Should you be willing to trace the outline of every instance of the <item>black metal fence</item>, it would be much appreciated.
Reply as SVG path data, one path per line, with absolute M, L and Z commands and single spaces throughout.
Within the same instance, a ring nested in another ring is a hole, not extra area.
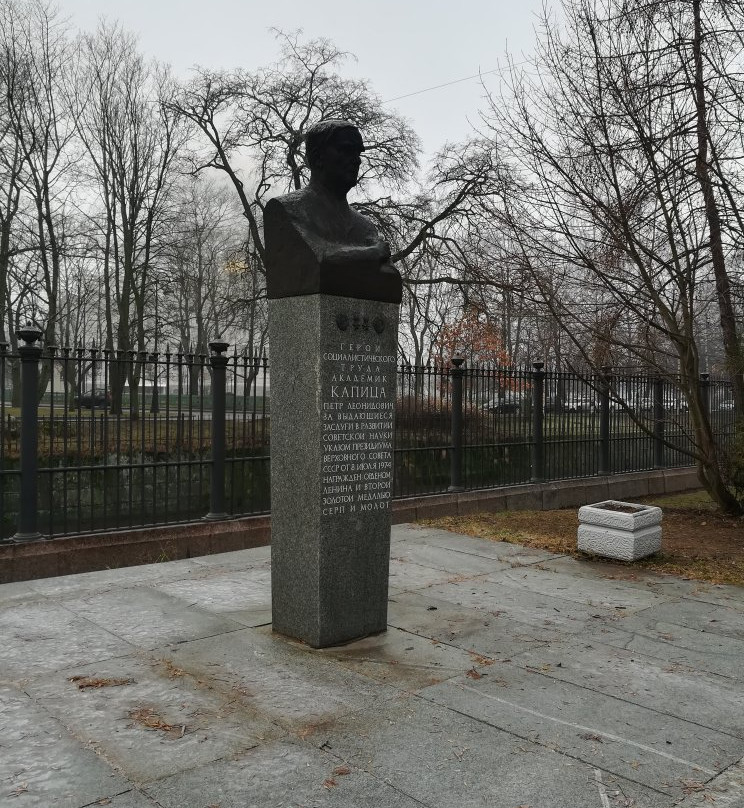
M 16 355 L 0 344 L 0 540 L 26 540 L 269 512 L 270 376 L 267 358 L 231 352 L 225 342 L 210 343 L 210 355 L 38 347 L 38 332 L 31 329 L 18 333 L 23 342 Z M 529 369 L 466 366 L 456 357 L 452 367 L 401 365 L 398 370 L 393 492 L 395 497 L 690 465 L 693 446 L 686 404 L 667 381 L 645 375 L 611 374 L 609 368 L 591 377 L 544 371 L 540 363 Z M 703 376 L 700 381 L 716 432 L 724 445 L 733 439 L 735 418 L 729 384 Z

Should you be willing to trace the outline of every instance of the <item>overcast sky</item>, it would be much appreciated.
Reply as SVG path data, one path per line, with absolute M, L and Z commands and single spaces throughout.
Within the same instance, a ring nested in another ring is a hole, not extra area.
M 373 89 L 396 109 L 410 121 L 422 139 L 425 151 L 430 155 L 446 141 L 462 141 L 471 131 L 469 120 L 477 123 L 484 90 L 477 78 L 426 92 L 418 91 L 503 67 L 507 48 L 517 61 L 533 50 L 536 15 L 542 7 L 542 0 L 373 0 L 263 0 L 58 0 L 62 12 L 76 28 L 93 29 L 101 16 L 121 22 L 125 28 L 138 34 L 143 53 L 171 64 L 177 75 L 186 76 L 194 64 L 216 69 L 242 66 L 251 69 L 270 64 L 278 57 L 278 43 L 269 29 L 273 27 L 289 31 L 299 28 L 310 38 L 325 36 L 358 59 L 348 61 L 343 72 L 350 77 L 369 79 Z M 483 77 L 491 87 L 497 86 L 498 73 Z

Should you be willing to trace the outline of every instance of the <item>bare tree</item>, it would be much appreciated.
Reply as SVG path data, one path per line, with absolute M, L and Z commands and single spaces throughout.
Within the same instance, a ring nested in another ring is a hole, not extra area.
M 166 69 L 146 62 L 137 49 L 136 40 L 119 28 L 102 25 L 95 35 L 84 37 L 82 44 L 83 62 L 78 84 L 79 114 L 79 134 L 85 146 L 91 166 L 91 178 L 97 187 L 103 216 L 98 220 L 105 306 L 106 346 L 122 358 L 112 366 L 112 408 L 119 411 L 124 384 L 128 379 L 136 413 L 136 392 L 140 377 L 140 364 L 126 360 L 128 351 L 146 351 L 146 298 L 153 288 L 150 279 L 154 256 L 160 247 L 160 238 L 169 191 L 175 176 L 174 165 L 184 138 L 180 126 L 163 102 L 173 94 L 173 86 Z
M 709 183 L 712 175 L 705 144 L 722 148 L 727 138 L 712 129 L 708 107 L 701 107 L 698 62 L 690 82 L 682 62 L 699 45 L 702 37 L 693 32 L 686 45 L 670 34 L 669 9 L 689 13 L 689 4 L 673 3 L 626 4 L 621 0 L 568 0 L 563 4 L 565 27 L 562 32 L 553 20 L 544 20 L 534 74 L 512 68 L 511 99 L 493 99 L 489 119 L 501 149 L 507 150 L 514 174 L 513 193 L 503 200 L 503 218 L 509 227 L 517 253 L 541 291 L 543 301 L 589 364 L 594 357 L 606 362 L 621 342 L 624 355 L 639 359 L 679 382 L 690 406 L 694 452 L 702 484 L 725 510 L 738 514 L 742 507 L 727 484 L 725 454 L 715 438 L 699 385 L 700 363 L 697 316 L 706 282 L 713 274 L 720 302 L 725 293 L 715 264 L 721 258 Z M 561 286 L 567 300 L 554 295 L 556 269 L 564 275 Z M 701 113 L 709 125 L 701 132 Z M 711 29 L 704 38 L 716 37 Z M 630 318 L 631 328 L 621 327 Z
M 13 330 L 10 326 L 11 311 L 8 307 L 9 283 L 12 260 L 23 247 L 18 232 L 18 216 L 22 187 L 22 173 L 23 165 L 21 149 L 11 118 L 12 100 L 18 93 L 19 73 L 23 70 L 17 59 L 17 48 L 12 38 L 15 27 L 9 0 L 1 0 L 0 5 L 0 84 L 1 101 L 0 129 L 0 342 L 6 343 Z
M 5 164 L 10 167 L 12 181 L 10 185 L 11 208 L 18 212 L 18 198 L 14 196 L 19 186 L 29 202 L 29 226 L 33 231 L 38 284 L 39 308 L 45 309 L 44 342 L 54 345 L 58 315 L 59 287 L 65 248 L 65 204 L 71 192 L 71 173 L 77 159 L 74 139 L 75 123 L 70 109 L 65 103 L 65 87 L 69 79 L 72 54 L 65 27 L 54 7 L 44 0 L 19 0 L 3 11 L 3 44 L 6 81 L 5 108 L 7 116 L 4 126 L 7 140 L 12 141 Z
M 303 139 L 308 128 L 322 119 L 340 118 L 352 121 L 364 134 L 366 150 L 354 203 L 387 234 L 393 233 L 393 261 L 400 262 L 417 252 L 427 240 L 439 240 L 441 225 L 456 217 L 468 215 L 473 201 L 490 193 L 498 176 L 490 144 L 476 140 L 459 149 L 446 148 L 439 157 L 427 182 L 427 192 L 416 186 L 419 140 L 404 120 L 385 108 L 366 82 L 342 78 L 338 72 L 347 55 L 325 39 L 304 42 L 298 34 L 276 33 L 283 49 L 278 64 L 253 73 L 241 70 L 222 72 L 201 71 L 170 106 L 193 124 L 201 137 L 201 148 L 194 153 L 194 172 L 212 168 L 226 174 L 236 191 L 247 221 L 255 271 L 263 278 L 264 251 L 261 214 L 265 203 L 271 196 L 301 187 L 308 177 Z M 397 226 L 406 219 L 405 227 Z
M 270 196 L 301 187 L 308 174 L 304 159 L 304 134 L 318 119 L 339 118 L 351 120 L 364 131 L 367 145 L 365 165 L 360 181 L 362 187 L 374 182 L 396 185 L 403 183 L 416 167 L 418 139 L 401 118 L 387 111 L 365 82 L 343 79 L 335 72 L 347 55 L 322 38 L 303 43 L 298 34 L 276 33 L 282 45 L 279 63 L 253 73 L 242 70 L 216 72 L 201 70 L 170 105 L 173 110 L 191 122 L 202 136 L 202 147 L 194 154 L 194 171 L 210 168 L 226 173 L 238 195 L 257 254 L 263 264 L 264 251 L 261 223 L 263 206 Z

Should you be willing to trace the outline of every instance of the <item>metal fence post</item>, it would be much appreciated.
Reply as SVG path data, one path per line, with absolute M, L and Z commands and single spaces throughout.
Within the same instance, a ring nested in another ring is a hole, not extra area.
M 450 481 L 449 492 L 459 492 L 464 490 L 462 470 L 463 464 L 463 378 L 466 370 L 462 367 L 465 360 L 461 354 L 457 353 L 452 356 L 452 366 L 449 371 L 452 382 L 451 415 L 451 430 Z
M 665 426 L 664 413 L 664 386 L 663 379 L 659 376 L 655 376 L 653 383 L 654 443 L 654 468 L 661 469 L 665 467 L 664 454 Z
M 545 375 L 543 362 L 534 362 L 533 367 L 533 399 L 532 403 L 533 427 L 532 482 L 543 482 L 545 477 L 544 466 L 544 385 Z
M 212 370 L 212 471 L 211 478 L 210 511 L 204 518 L 208 520 L 219 520 L 228 518 L 225 508 L 225 477 L 226 455 L 225 425 L 226 417 L 226 370 L 229 359 L 224 355 L 230 345 L 226 342 L 220 341 L 218 337 L 218 341 L 210 342 L 210 363 Z
M 598 475 L 605 476 L 612 474 L 610 452 L 610 401 L 611 367 L 604 365 L 601 369 L 599 390 L 600 400 L 600 450 Z
M 20 469 L 20 505 L 18 519 L 18 529 L 11 542 L 26 542 L 44 539 L 43 535 L 38 531 L 38 405 L 39 363 L 42 353 L 42 348 L 35 344 L 42 336 L 42 332 L 29 322 L 26 327 L 17 331 L 17 337 L 25 343 L 18 348 L 21 361 Z
M 700 382 L 701 396 L 703 408 L 706 418 L 710 418 L 710 373 L 700 373 Z
M 152 413 L 159 413 L 160 409 L 158 385 L 159 355 L 156 351 L 151 353 L 149 358 L 153 365 L 153 383 L 151 396 L 150 411 Z

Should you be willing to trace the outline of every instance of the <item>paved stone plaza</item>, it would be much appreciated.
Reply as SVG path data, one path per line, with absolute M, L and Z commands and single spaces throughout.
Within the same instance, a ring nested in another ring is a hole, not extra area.
M 388 633 L 338 648 L 316 651 L 270 633 L 270 552 L 269 547 L 189 560 L 0 586 L 0 806 L 72 808 L 99 804 L 118 808 L 270 808 L 287 806 L 487 808 L 744 807 L 744 590 L 660 576 L 412 526 L 393 528 Z

